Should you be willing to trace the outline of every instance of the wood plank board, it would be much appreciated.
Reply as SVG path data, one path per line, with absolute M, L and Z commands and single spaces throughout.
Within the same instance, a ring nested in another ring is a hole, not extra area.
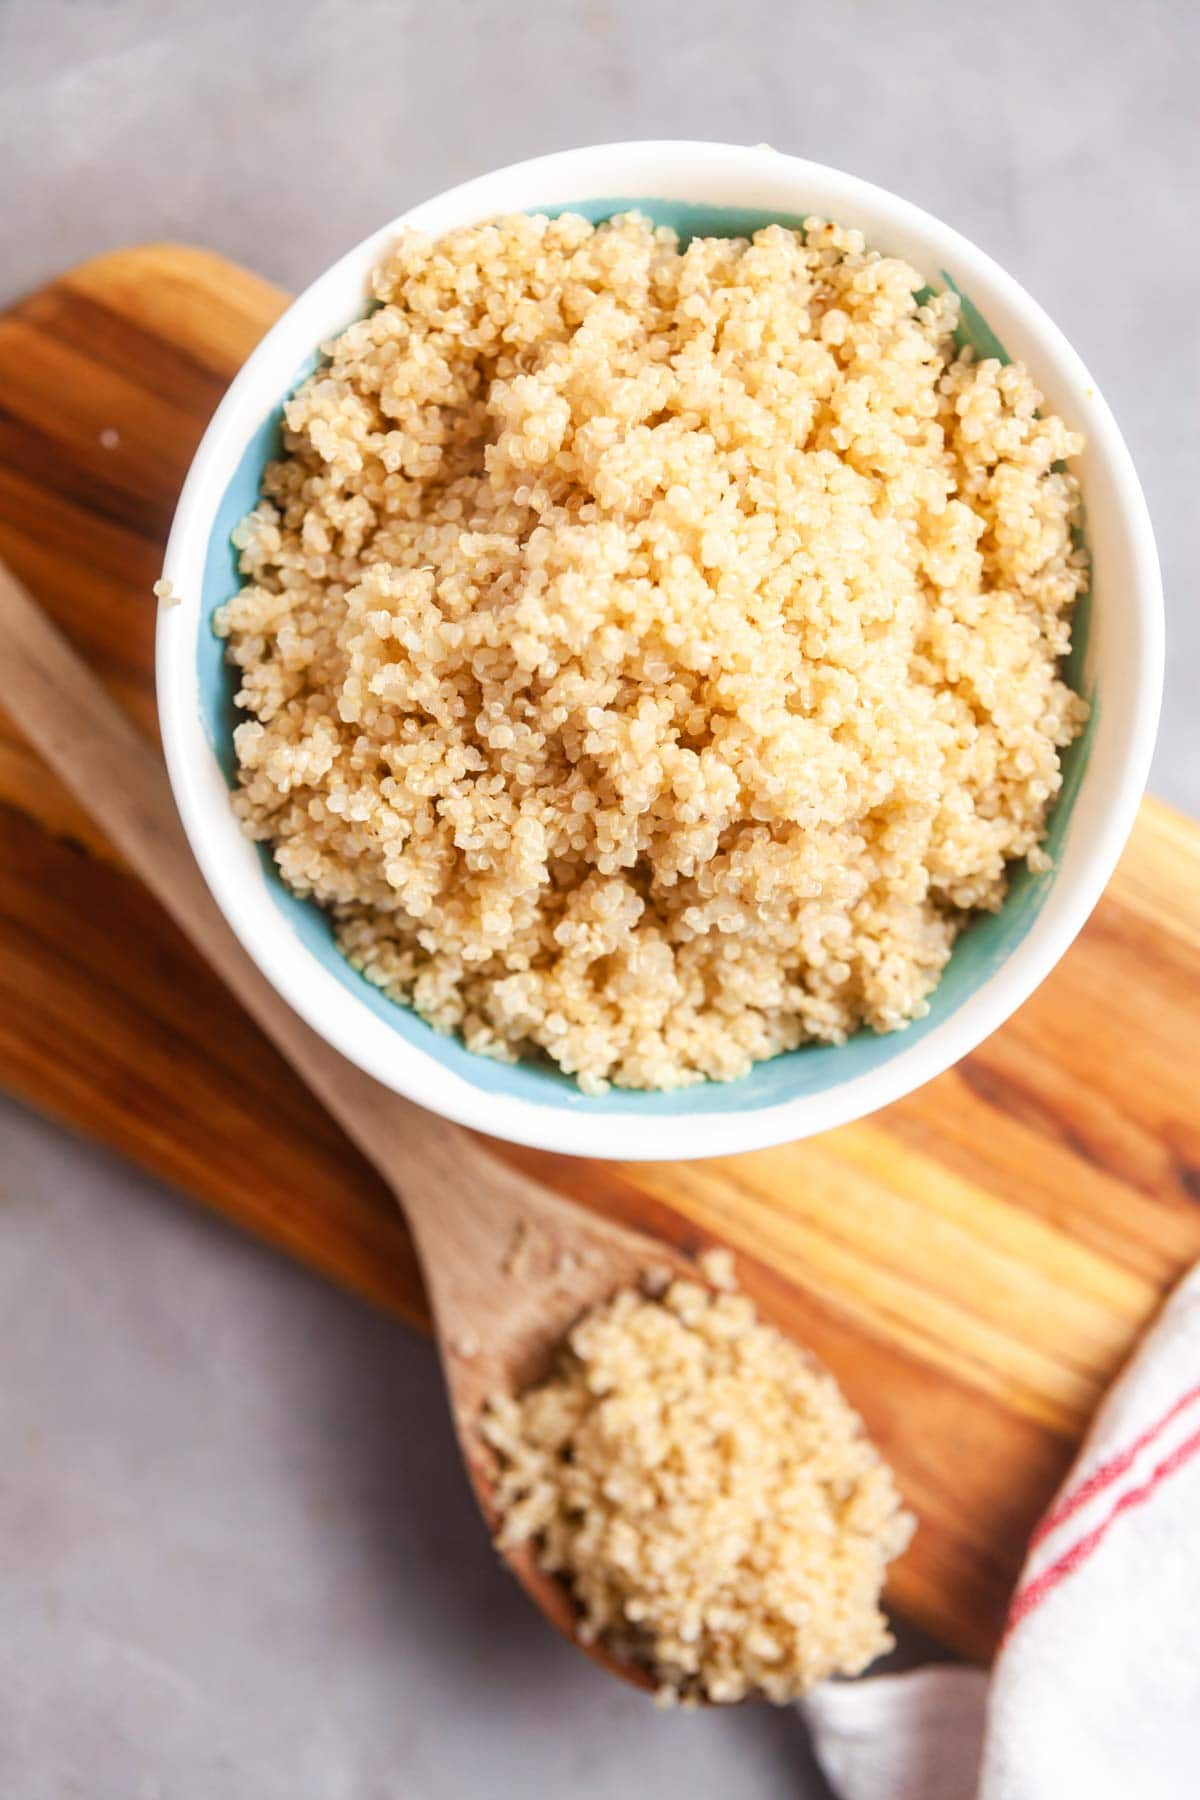
M 1172 1282 L 1200 1253 L 1200 828 L 1148 801 L 1109 893 L 1061 967 L 1012 1021 L 956 1069 L 874 1118 L 799 1145 L 690 1165 L 598 1165 L 509 1150 L 561 1190 L 686 1247 L 721 1238 L 737 1249 L 748 1290 L 834 1370 L 896 1467 L 922 1528 L 891 1584 L 894 1604 L 961 1650 L 985 1657 L 995 1644 L 1027 1534 L 1063 1474 L 1093 1408 Z M 422 1325 L 425 1305 L 406 1230 L 381 1185 L 0 714 L 0 1084 L 118 1150 L 369 1299 Z M 0 549 L 143 728 L 153 734 L 152 592 L 176 494 L 198 437 L 231 374 L 286 301 L 276 288 L 198 248 L 160 246 L 115 252 L 71 272 L 0 317 Z

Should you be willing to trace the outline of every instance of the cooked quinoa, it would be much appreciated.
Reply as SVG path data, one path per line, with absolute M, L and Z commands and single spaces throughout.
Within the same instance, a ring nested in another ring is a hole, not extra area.
M 483 1417 L 484 1434 L 498 1452 L 502 1547 L 533 1540 L 539 1564 L 567 1581 L 579 1609 L 578 1635 L 587 1643 L 603 1637 L 620 1651 L 650 1665 L 664 1698 L 736 1701 L 755 1694 L 786 1703 L 832 1673 L 856 1674 L 892 1644 L 878 1603 L 888 1561 L 904 1549 L 913 1531 L 892 1479 L 833 1379 L 757 1315 L 747 1297 L 675 1280 L 659 1301 L 625 1290 L 576 1325 L 554 1377 L 518 1398 L 496 1397 Z
M 1087 564 L 1072 542 L 1078 484 L 1062 466 L 1083 440 L 1045 412 L 1028 372 L 956 349 L 957 297 L 924 295 L 920 274 L 827 222 L 688 243 L 632 213 L 596 227 L 577 216 L 507 218 L 438 239 L 405 233 L 373 278 L 378 307 L 327 346 L 323 363 L 287 405 L 283 457 L 266 471 L 261 502 L 235 533 L 245 586 L 215 617 L 240 676 L 237 809 L 251 835 L 270 843 L 285 882 L 330 910 L 340 948 L 369 980 L 475 1050 L 499 1057 L 542 1052 L 591 1092 L 739 1077 L 756 1061 L 810 1040 L 839 1042 L 862 1025 L 887 1032 L 920 1015 L 970 912 L 999 906 L 1013 858 L 1047 866 L 1040 846 L 1061 780 L 1060 752 L 1082 728 L 1087 708 L 1059 674 Z

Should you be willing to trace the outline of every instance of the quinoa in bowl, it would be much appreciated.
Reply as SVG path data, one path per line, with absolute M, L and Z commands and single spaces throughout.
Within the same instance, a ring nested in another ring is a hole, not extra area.
M 1075 540 L 1078 437 L 1047 411 L 1026 370 L 958 347 L 956 295 L 931 293 L 908 263 L 869 251 L 860 233 L 820 221 L 686 243 L 634 213 L 597 224 L 568 214 L 508 216 L 432 239 L 405 231 L 374 274 L 375 310 L 342 332 L 286 407 L 283 455 L 266 469 L 260 503 L 235 534 L 244 586 L 215 615 L 238 678 L 236 811 L 294 891 L 328 910 L 340 948 L 375 986 L 487 1056 L 546 1056 L 589 1093 L 730 1079 L 781 1051 L 920 1018 L 965 922 L 1001 904 L 1015 859 L 1037 869 L 1068 746 L 1088 712 L 1060 672 L 1087 563 Z

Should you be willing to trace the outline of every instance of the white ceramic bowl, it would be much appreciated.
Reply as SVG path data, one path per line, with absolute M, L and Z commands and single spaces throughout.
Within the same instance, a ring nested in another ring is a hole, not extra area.
M 768 150 L 689 142 L 645 142 L 578 149 L 511 167 L 452 189 L 388 223 L 331 267 L 287 310 L 234 380 L 199 446 L 178 505 L 164 570 L 182 604 L 161 613 L 158 641 L 158 699 L 168 767 L 185 828 L 212 891 L 242 943 L 275 986 L 316 1030 L 381 1082 L 451 1119 L 508 1140 L 576 1154 L 620 1159 L 699 1157 L 797 1139 L 869 1113 L 918 1087 L 968 1053 L 1032 993 L 1074 938 L 1098 899 L 1129 833 L 1148 770 L 1160 697 L 1163 658 L 1161 585 L 1150 522 L 1131 459 L 1107 405 L 1069 342 L 1013 278 L 956 232 L 902 199 L 848 175 Z M 1020 870 L 1002 911 L 964 931 L 926 1019 L 886 1038 L 864 1034 L 842 1048 L 807 1047 L 760 1065 L 744 1080 L 661 1095 L 622 1093 L 588 1099 L 560 1075 L 527 1064 L 512 1068 L 472 1055 L 369 987 L 336 953 L 321 914 L 285 893 L 267 861 L 239 830 L 229 804 L 231 688 L 208 618 L 238 585 L 228 531 L 253 503 L 284 399 L 313 364 L 316 347 L 363 311 L 369 273 L 402 223 L 436 233 L 506 211 L 583 209 L 596 218 L 632 204 L 687 231 L 746 231 L 775 217 L 791 223 L 812 212 L 861 229 L 873 247 L 905 257 L 937 286 L 951 279 L 977 310 L 967 312 L 977 333 L 1028 364 L 1051 407 L 1087 436 L 1080 463 L 1094 571 L 1090 623 L 1079 621 L 1073 676 L 1094 703 L 1087 737 L 1068 754 L 1067 780 L 1052 828 L 1053 872 L 1039 877 Z

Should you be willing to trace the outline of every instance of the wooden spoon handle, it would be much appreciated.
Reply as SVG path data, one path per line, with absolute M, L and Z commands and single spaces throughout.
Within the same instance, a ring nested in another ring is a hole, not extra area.
M 449 1186 L 460 1189 L 466 1177 L 483 1183 L 510 1174 L 468 1134 L 406 1102 L 354 1066 L 309 1028 L 276 992 L 241 947 L 205 885 L 187 843 L 162 762 L 14 575 L 0 562 L 0 695 L 10 716 L 285 1057 L 390 1183 L 402 1173 L 408 1202 L 435 1201 Z

